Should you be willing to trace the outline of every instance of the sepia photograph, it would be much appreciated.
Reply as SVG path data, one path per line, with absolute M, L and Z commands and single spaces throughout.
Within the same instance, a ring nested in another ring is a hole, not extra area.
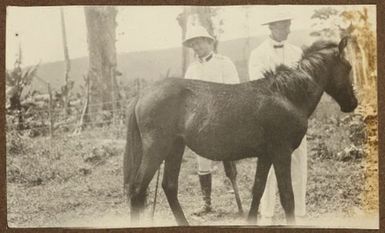
M 377 100 L 377 5 L 236 5 L 214 6 L 164 5 L 24 6 L 6 6 L 5 63 L 6 213 L 8 228 L 119 228 L 186 226 L 234 227 L 379 229 L 378 105 Z

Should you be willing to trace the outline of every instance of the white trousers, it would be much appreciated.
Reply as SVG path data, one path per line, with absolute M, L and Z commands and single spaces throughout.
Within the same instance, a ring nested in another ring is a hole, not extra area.
M 203 175 L 210 174 L 212 171 L 212 160 L 210 160 L 206 158 L 200 156 L 196 154 L 198 166 L 198 175 Z
M 305 136 L 302 141 L 299 147 L 294 151 L 292 155 L 291 166 L 291 173 L 293 190 L 294 194 L 295 208 L 295 216 L 304 216 L 306 213 L 306 202 L 305 198 L 306 194 L 307 170 L 307 141 Z M 264 193 L 261 199 L 260 210 L 262 217 L 273 217 L 274 213 L 275 206 L 276 200 L 277 182 L 276 177 L 273 166 L 272 166 L 269 172 L 265 189 Z

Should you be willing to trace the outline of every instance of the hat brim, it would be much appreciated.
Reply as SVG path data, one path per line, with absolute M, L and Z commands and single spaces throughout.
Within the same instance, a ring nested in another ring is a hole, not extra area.
M 215 40 L 214 38 L 206 36 L 197 36 L 199 37 L 195 37 L 187 39 L 184 42 L 183 40 L 183 44 L 182 42 L 183 46 L 191 48 L 191 42 L 196 39 L 201 38 L 205 38 L 211 41 L 212 42 L 216 41 Z
M 266 22 L 265 22 L 260 25 L 268 25 L 273 23 L 285 21 L 289 21 L 293 19 L 290 17 L 286 18 L 285 18 L 277 20 L 273 20 Z

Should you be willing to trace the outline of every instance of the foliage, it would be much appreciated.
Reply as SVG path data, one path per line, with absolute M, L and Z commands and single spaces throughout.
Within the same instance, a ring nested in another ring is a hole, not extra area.
M 331 38 L 339 38 L 340 19 L 338 15 L 338 11 L 335 9 L 331 7 L 324 7 L 319 9 L 314 10 L 314 12 L 311 18 L 314 22 L 312 26 L 315 30 L 310 34 L 313 36 L 330 39 Z
M 371 23 L 371 16 L 368 12 L 368 8 L 364 7 L 360 8 L 356 7 L 348 10 L 338 11 L 331 7 L 323 7 L 325 8 L 316 9 L 311 17 L 314 22 L 313 26 L 314 30 L 311 35 L 319 38 L 337 40 L 342 37 L 347 36 L 350 38 L 350 42 L 347 48 L 347 54 L 353 67 L 354 83 L 356 86 L 361 87 L 368 86 L 372 88 L 376 88 L 377 69 L 376 58 L 376 37 L 375 28 Z
M 339 12 L 335 9 L 331 7 L 326 7 L 318 9 L 315 10 L 313 15 L 312 15 L 311 19 L 315 19 L 317 18 L 323 20 L 327 20 L 334 16 L 336 16 L 338 13 Z
M 349 28 L 345 29 L 344 33 L 351 37 L 358 46 L 362 47 L 362 49 L 366 51 L 368 59 L 367 64 L 368 68 L 371 72 L 375 72 L 377 68 L 376 65 L 376 35 L 374 29 L 373 31 L 373 26 L 370 22 L 370 20 L 367 7 L 361 10 L 357 10 L 345 11 L 341 12 L 341 16 L 345 23 L 349 23 Z
M 6 82 L 7 90 L 6 97 L 9 98 L 9 105 L 6 107 L 9 109 L 16 109 L 20 110 L 22 106 L 21 103 L 22 94 L 24 94 L 23 91 L 32 84 L 33 79 L 36 75 L 39 65 L 37 65 L 26 68 L 23 69 L 21 65 L 21 48 L 19 51 L 19 57 L 15 63 L 14 69 L 10 71 L 6 71 Z M 25 98 L 30 94 L 32 93 L 26 93 Z
M 111 156 L 119 155 L 123 152 L 110 144 L 96 144 L 74 140 L 67 135 L 64 137 L 60 137 L 51 139 L 47 137 L 30 138 L 11 131 L 7 135 L 7 181 L 11 183 L 16 183 L 23 184 L 29 187 L 39 185 L 46 184 L 50 182 L 63 182 L 74 176 L 89 174 L 94 167 L 98 166 Z
M 313 143 L 312 150 L 308 153 L 314 155 L 314 160 L 318 161 L 331 160 L 344 162 L 351 161 L 361 162 L 366 155 L 363 148 L 366 138 L 366 131 L 364 119 L 362 115 L 358 113 L 343 114 L 339 113 L 339 109 L 338 107 L 329 96 L 324 96 L 321 101 L 315 112 L 309 121 L 309 127 L 307 135 L 308 139 Z
M 72 96 L 72 91 L 74 87 L 74 82 L 75 81 L 71 80 L 67 83 L 61 86 L 59 90 L 55 91 L 54 96 L 55 94 L 55 99 L 59 102 L 62 107 L 64 107 L 66 103 L 66 99 L 68 99 L 69 100 Z M 68 105 L 67 108 L 69 107 Z M 69 104 L 68 102 L 67 104 Z M 68 112 L 68 109 L 67 110 Z
M 27 68 L 22 68 L 22 52 L 21 45 L 19 45 L 19 51 L 18 56 L 15 62 L 14 69 L 10 71 L 6 71 L 6 105 L 7 113 L 11 115 L 11 119 L 17 127 L 19 129 L 24 128 L 24 119 L 23 112 L 26 110 L 22 107 L 26 107 L 28 106 L 23 106 L 22 99 L 27 99 L 35 93 L 34 91 L 29 91 L 25 92 L 26 89 L 31 86 L 33 79 L 36 75 L 39 65 L 32 66 Z

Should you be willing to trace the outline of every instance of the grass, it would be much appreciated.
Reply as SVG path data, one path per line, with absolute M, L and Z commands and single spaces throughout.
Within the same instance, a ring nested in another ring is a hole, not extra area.
M 61 133 L 51 140 L 47 137 L 30 138 L 11 131 L 7 131 L 7 205 L 9 225 L 17 227 L 36 226 L 52 227 L 63 226 L 129 226 L 129 210 L 123 194 L 121 165 L 124 145 L 124 127 L 116 127 L 116 132 L 110 128 L 98 128 L 90 129 L 78 136 L 74 136 L 69 133 Z M 307 208 L 309 218 L 315 219 L 333 215 L 341 217 L 358 216 L 364 211 L 378 211 L 378 204 L 367 207 L 368 198 L 376 198 L 378 187 L 373 187 L 369 197 L 364 190 L 368 174 L 374 176 L 377 171 L 373 168 L 375 162 L 362 150 L 366 136 L 362 117 L 358 114 L 343 114 L 330 99 L 325 98 L 309 121 L 308 140 L 308 169 Z M 192 215 L 193 211 L 201 207 L 202 203 L 197 175 L 195 158 L 190 151 L 186 150 L 182 166 L 179 185 L 179 199 L 187 217 L 192 225 L 225 224 L 245 224 L 244 217 L 237 216 L 237 207 L 232 193 L 226 192 L 229 190 L 221 162 L 217 164 L 213 176 L 213 205 L 216 212 L 200 217 Z M 247 159 L 238 162 L 238 181 L 244 208 L 248 210 L 251 199 L 250 191 L 254 177 L 257 159 Z M 156 219 L 163 219 L 154 223 L 161 225 L 175 225 L 175 223 L 164 194 L 160 189 L 156 209 Z M 150 185 L 145 219 L 149 220 L 155 185 L 155 178 Z M 275 223 L 281 223 L 284 217 L 282 209 L 277 198 Z

